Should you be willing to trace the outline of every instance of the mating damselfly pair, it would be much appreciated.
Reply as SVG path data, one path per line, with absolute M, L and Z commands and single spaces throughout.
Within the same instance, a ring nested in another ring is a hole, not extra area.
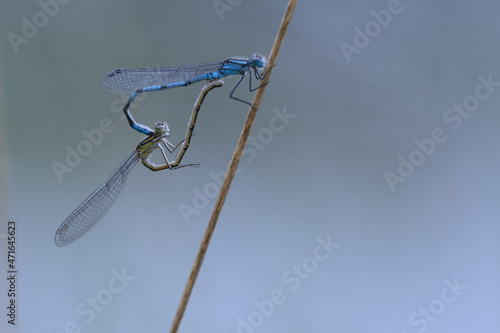
M 139 160 L 152 171 L 157 171 L 165 169 L 175 169 L 186 166 L 195 166 L 195 164 L 179 165 L 189 146 L 198 113 L 205 97 L 211 89 L 223 85 L 223 78 L 233 75 L 242 75 L 231 91 L 229 97 L 247 104 L 251 104 L 232 95 L 248 71 L 250 75 L 249 90 L 253 91 L 260 87 L 252 88 L 251 78 L 253 73 L 257 80 L 262 80 L 265 74 L 261 74 L 257 69 L 265 67 L 266 61 L 262 55 L 254 55 L 251 60 L 240 58 L 232 58 L 226 59 L 221 62 L 203 63 L 178 67 L 170 67 L 154 69 L 117 69 L 104 77 L 101 84 L 104 89 L 118 94 L 131 93 L 131 97 L 123 109 L 131 127 L 140 132 L 149 135 L 136 148 L 115 170 L 101 186 L 97 189 L 73 211 L 57 230 L 55 236 L 55 242 L 57 246 L 65 246 L 80 238 L 94 227 L 104 216 L 115 202 L 124 186 L 129 173 Z M 176 146 L 172 145 L 166 138 L 170 132 L 167 124 L 162 122 L 157 123 L 154 130 L 136 122 L 130 113 L 129 108 L 137 94 L 154 92 L 182 86 L 186 86 L 204 80 L 208 81 L 202 89 L 194 105 L 187 128 L 185 138 Z M 150 162 L 150 155 L 159 148 L 166 163 L 156 164 Z M 181 147 L 174 161 L 169 161 L 164 149 L 160 144 L 163 144 L 169 153 L 173 153 L 180 145 Z

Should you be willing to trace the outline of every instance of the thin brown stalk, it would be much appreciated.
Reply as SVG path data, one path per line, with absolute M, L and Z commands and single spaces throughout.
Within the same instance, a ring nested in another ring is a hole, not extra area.
M 268 61 L 267 68 L 267 72 L 262 82 L 262 87 L 258 89 L 255 95 L 238 142 L 233 155 L 210 219 L 197 254 L 190 274 L 187 281 L 183 294 L 169 333 L 176 333 L 178 329 L 186 308 L 192 291 L 203 261 L 218 220 L 243 152 L 263 97 L 272 73 L 273 67 L 276 63 L 277 57 L 285 36 L 295 8 L 297 0 L 290 0 L 273 45 Z

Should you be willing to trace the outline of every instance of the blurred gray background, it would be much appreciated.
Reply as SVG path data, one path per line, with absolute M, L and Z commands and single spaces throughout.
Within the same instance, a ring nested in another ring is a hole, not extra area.
M 499 332 L 500 324 L 498 195 L 500 76 L 498 39 L 500 6 L 499 1 L 364 1 L 299 1 L 253 129 L 251 141 L 242 160 L 180 328 L 180 332 Z M 120 112 L 128 96 L 113 95 L 101 89 L 99 80 L 114 68 L 173 66 L 269 52 L 288 1 L 54 1 L 5 1 L 0 12 L 1 56 L 4 120 L 2 163 L 8 167 L 8 208 L 2 210 L 2 227 L 9 218 L 18 222 L 18 332 L 157 332 L 168 331 L 215 200 L 216 185 L 233 152 L 249 107 L 226 96 L 238 78 L 227 78 L 223 87 L 210 93 L 201 110 L 192 143 L 183 163 L 201 163 L 200 167 L 153 173 L 139 164 L 131 171 L 124 191 L 108 215 L 89 234 L 65 248 L 56 247 L 52 238 L 59 225 L 119 164 L 144 137 L 130 128 Z M 161 119 L 169 122 L 173 144 L 182 140 L 193 103 L 203 85 L 199 84 L 150 95 L 138 102 L 132 111 L 137 121 L 150 126 Z M 96 133 L 103 119 L 113 126 L 90 144 L 84 132 Z M 66 161 L 69 149 L 86 153 L 71 168 Z M 251 101 L 246 81 L 236 94 Z M 69 168 L 59 178 L 54 170 L 54 162 Z

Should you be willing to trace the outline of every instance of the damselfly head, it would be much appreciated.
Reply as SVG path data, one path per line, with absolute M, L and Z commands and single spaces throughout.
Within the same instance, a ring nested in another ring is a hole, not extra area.
M 266 63 L 267 60 L 266 60 L 265 56 L 264 56 L 260 54 L 254 54 L 252 60 L 252 65 L 255 67 L 261 68 L 265 67 Z
M 170 134 L 168 124 L 165 122 L 157 122 L 155 126 L 155 132 L 158 133 L 164 133 L 165 136 L 167 136 Z

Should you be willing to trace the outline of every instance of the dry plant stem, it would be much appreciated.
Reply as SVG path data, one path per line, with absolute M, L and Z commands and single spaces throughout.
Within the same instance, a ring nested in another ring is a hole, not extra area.
M 210 219 L 192 268 L 190 275 L 187 282 L 175 317 L 169 333 L 176 333 L 178 329 L 184 313 L 193 288 L 219 217 L 240 160 L 247 141 L 266 88 L 268 83 L 279 52 L 295 8 L 297 0 L 290 0 L 274 43 L 268 61 L 266 77 L 262 80 L 262 87 L 258 89 L 255 95 L 241 134 L 233 155 Z

